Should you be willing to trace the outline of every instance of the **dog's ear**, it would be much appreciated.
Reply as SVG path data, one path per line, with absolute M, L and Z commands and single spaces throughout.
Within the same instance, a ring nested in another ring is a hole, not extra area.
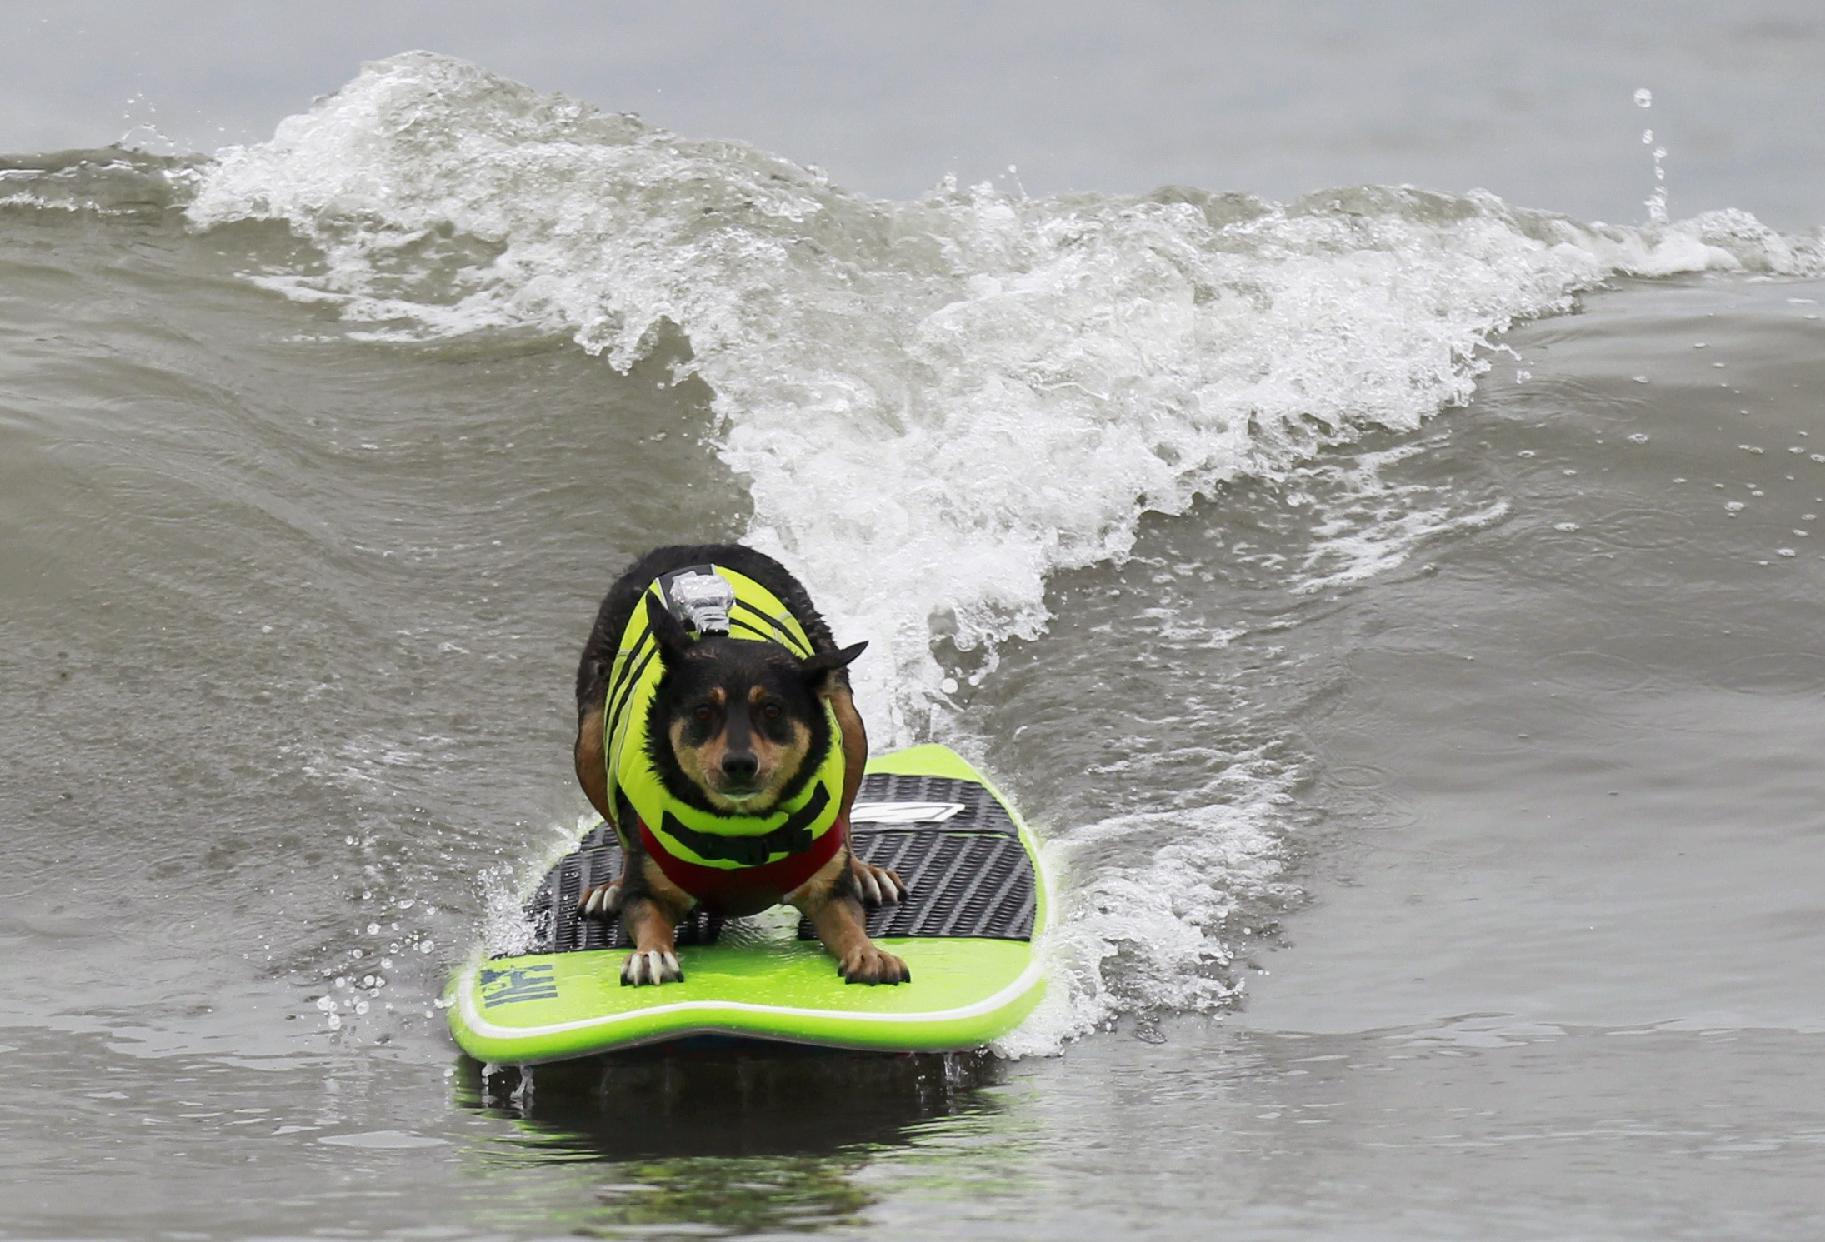
M 868 644 L 864 641 L 835 651 L 817 653 L 801 662 L 800 669 L 805 681 L 813 691 L 824 690 L 830 674 L 848 666 L 865 650 Z
M 673 666 L 683 659 L 690 641 L 681 621 L 656 597 L 649 592 L 645 597 L 649 628 L 655 640 L 662 664 L 667 667 Z

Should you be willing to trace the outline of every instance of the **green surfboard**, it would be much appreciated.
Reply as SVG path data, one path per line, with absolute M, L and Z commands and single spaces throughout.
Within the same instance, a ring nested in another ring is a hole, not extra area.
M 1033 837 L 1010 804 L 964 759 L 944 746 L 924 745 L 871 758 L 852 818 L 852 844 L 860 857 L 898 871 L 910 889 L 904 901 L 869 913 L 869 934 L 907 962 L 913 981 L 893 986 L 846 985 L 830 957 L 789 910 L 713 928 L 701 918 L 680 928 L 684 982 L 632 987 L 619 982 L 626 947 L 616 947 L 618 928 L 574 916 L 577 892 L 613 874 L 620 861 L 611 831 L 599 827 L 552 869 L 527 905 L 536 935 L 533 952 L 503 957 L 474 956 L 457 971 L 445 996 L 453 1036 L 466 1053 L 487 1063 L 532 1064 L 693 1037 L 714 1036 L 886 1051 L 949 1051 L 976 1048 L 1013 1030 L 1038 1004 L 1045 983 L 1036 948 L 1047 926 L 1047 892 Z

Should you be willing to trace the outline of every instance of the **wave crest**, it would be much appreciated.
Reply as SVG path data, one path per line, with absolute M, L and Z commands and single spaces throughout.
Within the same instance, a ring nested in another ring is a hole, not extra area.
M 690 339 L 692 371 L 714 390 L 718 453 L 750 482 L 755 514 L 749 538 L 799 566 L 842 629 L 878 639 L 860 672 L 872 698 L 893 704 L 893 736 L 907 737 L 942 691 L 929 644 L 940 633 L 965 650 L 1041 631 L 1047 574 L 1125 554 L 1145 510 L 1181 511 L 1197 495 L 1238 474 L 1269 474 L 1369 426 L 1405 428 L 1470 395 L 1491 337 L 1519 318 L 1566 310 L 1573 294 L 1616 274 L 1714 270 L 1817 271 L 1819 244 L 1782 238 L 1742 213 L 1722 212 L 1659 228 L 1586 226 L 1477 193 L 1461 197 L 1376 186 L 1324 192 L 1284 205 L 1180 189 L 1133 197 L 1080 195 L 1037 200 L 948 183 L 916 202 L 873 201 L 835 188 L 819 173 L 736 143 L 695 141 L 510 82 L 462 61 L 413 52 L 376 63 L 257 146 L 229 149 L 205 169 L 187 213 L 198 227 L 251 218 L 278 218 L 322 251 L 323 268 L 268 277 L 292 296 L 337 300 L 373 336 L 442 336 L 508 326 L 560 331 L 624 369 L 674 326 Z

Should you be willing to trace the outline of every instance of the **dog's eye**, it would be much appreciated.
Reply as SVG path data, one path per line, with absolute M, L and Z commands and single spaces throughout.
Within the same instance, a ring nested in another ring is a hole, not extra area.
M 712 722 L 715 713 L 712 706 L 706 704 L 695 707 L 692 714 L 695 721 L 701 724 L 708 724 Z
M 783 707 L 778 702 L 765 702 L 761 708 L 761 714 L 764 719 L 771 722 L 779 720 L 783 714 Z

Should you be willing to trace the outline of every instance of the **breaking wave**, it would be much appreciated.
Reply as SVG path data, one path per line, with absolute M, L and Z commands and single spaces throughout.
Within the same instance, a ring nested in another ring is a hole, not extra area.
M 713 389 L 717 452 L 752 488 L 753 540 L 799 566 L 842 630 L 891 638 L 891 661 L 873 655 L 860 671 L 896 713 L 891 733 L 905 738 L 944 691 L 929 646 L 940 634 L 962 651 L 1042 631 L 1046 575 L 1124 555 L 1146 510 L 1176 512 L 1227 478 L 1278 471 L 1368 427 L 1407 428 L 1470 395 L 1493 336 L 1518 319 L 1568 309 L 1573 295 L 1614 275 L 1718 270 L 1816 271 L 1819 243 L 1786 240 L 1738 211 L 1642 229 L 1587 226 L 1496 199 L 1360 186 L 1282 203 L 1194 190 L 1034 199 L 947 183 L 915 202 L 884 202 L 844 192 L 815 171 L 736 143 L 684 139 L 637 120 L 540 93 L 458 60 L 411 52 L 376 63 L 258 145 L 226 150 L 203 171 L 187 214 L 199 227 L 252 218 L 278 218 L 321 251 L 322 267 L 261 277 L 293 297 L 335 301 L 356 330 L 381 339 L 449 336 L 507 327 L 558 331 L 624 369 L 676 331 L 690 342 L 689 372 Z

